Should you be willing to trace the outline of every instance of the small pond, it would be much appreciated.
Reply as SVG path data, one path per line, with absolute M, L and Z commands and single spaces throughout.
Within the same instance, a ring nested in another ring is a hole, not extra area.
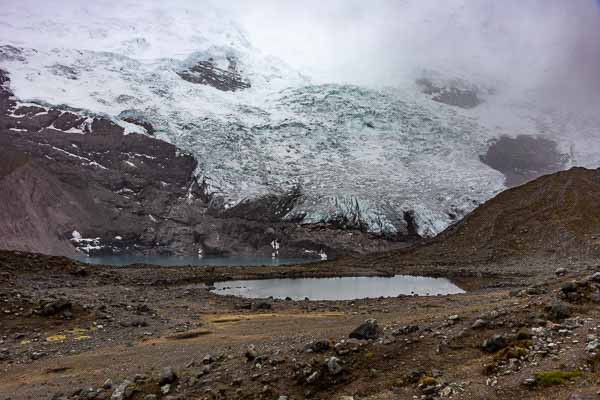
M 435 278 L 400 275 L 392 277 L 356 277 L 322 278 L 280 279 L 252 280 L 216 282 L 214 293 L 222 295 L 231 295 L 248 298 L 266 298 L 271 297 L 281 299 L 288 297 L 294 300 L 302 300 L 307 297 L 311 300 L 347 300 L 384 297 L 395 297 L 399 295 L 415 295 L 430 296 L 465 293 L 464 291 L 446 278 Z
M 144 264 L 166 266 L 187 266 L 189 265 L 202 267 L 211 266 L 275 266 L 282 265 L 297 264 L 318 261 L 313 259 L 293 258 L 250 257 L 242 257 L 238 256 L 232 257 L 218 257 L 176 256 L 144 256 L 122 255 L 114 255 L 110 256 L 84 256 L 75 258 L 79 261 L 89 264 L 119 266 L 125 266 L 133 264 Z

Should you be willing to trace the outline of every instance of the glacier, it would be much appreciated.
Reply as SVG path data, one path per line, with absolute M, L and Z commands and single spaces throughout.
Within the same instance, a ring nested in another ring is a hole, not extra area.
M 571 157 L 570 162 L 585 166 L 599 166 L 597 118 L 545 107 L 494 82 L 495 90 L 486 92 L 483 103 L 471 111 L 433 102 L 413 81 L 391 83 L 386 87 L 366 87 L 343 83 L 320 82 L 252 46 L 240 28 L 206 3 L 201 7 L 124 1 L 113 11 L 104 0 L 74 7 L 41 6 L 30 0 L 8 5 L 0 14 L 0 67 L 10 72 L 11 88 L 20 102 L 65 106 L 84 115 L 106 115 L 131 132 L 150 134 L 143 128 L 124 120 L 132 118 L 152 125 L 155 137 L 169 142 L 197 157 L 197 177 L 206 183 L 211 195 L 225 208 L 269 194 L 284 194 L 298 189 L 302 194 L 295 206 L 287 211 L 286 218 L 304 223 L 339 222 L 382 235 L 408 234 L 413 229 L 421 236 L 433 236 L 505 188 L 503 175 L 482 163 L 479 156 L 486 151 L 490 141 L 502 134 L 543 134 L 555 140 Z M 251 83 L 248 89 L 229 92 L 183 80 L 178 73 L 207 60 L 223 70 L 234 59 L 240 74 Z M 456 78 L 456 71 L 444 72 L 440 75 Z M 566 139 L 564 131 L 575 132 Z

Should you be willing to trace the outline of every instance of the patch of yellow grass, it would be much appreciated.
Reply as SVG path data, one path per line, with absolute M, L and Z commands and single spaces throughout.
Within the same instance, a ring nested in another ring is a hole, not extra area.
M 75 335 L 80 335 L 84 333 L 88 332 L 88 329 L 75 327 L 77 328 L 73 328 L 68 330 L 63 331 L 66 333 L 69 333 Z
M 308 313 L 286 312 L 281 313 L 267 313 L 245 314 L 211 314 L 202 316 L 204 321 L 211 323 L 223 323 L 238 322 L 244 320 L 268 319 L 275 318 L 280 318 L 301 319 L 339 317 L 346 315 L 342 312 L 316 312 Z
M 58 342 L 63 341 L 67 339 L 67 336 L 65 335 L 51 335 L 53 336 L 48 336 L 46 339 L 47 342 Z

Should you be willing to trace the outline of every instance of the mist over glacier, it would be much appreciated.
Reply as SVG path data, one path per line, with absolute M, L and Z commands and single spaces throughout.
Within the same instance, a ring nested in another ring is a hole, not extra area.
M 561 152 L 570 156 L 566 165 L 600 166 L 597 103 L 600 63 L 598 39 L 600 15 L 595 1 L 445 1 L 327 1 L 285 2 L 272 0 L 219 2 L 215 1 L 171 1 L 167 2 L 113 1 L 83 2 L 66 0 L 50 3 L 30 0 L 6 4 L 0 12 L 0 42 L 20 49 L 18 54 L 0 53 L 0 67 L 8 69 L 14 91 L 19 100 L 68 105 L 84 112 L 105 114 L 119 121 L 131 116 L 148 121 L 156 128 L 156 135 L 195 155 L 199 162 L 198 175 L 207 180 L 211 192 L 229 206 L 270 193 L 283 193 L 300 186 L 304 197 L 289 213 L 289 218 L 311 223 L 346 218 L 377 233 L 407 232 L 409 219 L 423 236 L 434 235 L 504 188 L 504 175 L 480 162 L 491 140 L 501 136 L 542 135 L 557 142 Z M 230 93 L 182 80 L 178 74 L 207 59 L 225 69 L 232 59 L 251 88 Z M 436 102 L 414 82 L 423 77 L 439 85 L 456 85 L 477 92 L 483 103 L 467 110 Z

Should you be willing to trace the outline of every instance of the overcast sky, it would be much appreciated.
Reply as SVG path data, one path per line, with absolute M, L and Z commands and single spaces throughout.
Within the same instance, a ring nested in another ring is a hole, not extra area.
M 240 21 L 254 45 L 264 51 L 278 56 L 291 64 L 305 68 L 325 80 L 339 80 L 357 83 L 389 83 L 419 68 L 442 69 L 466 75 L 479 74 L 526 85 L 566 85 L 570 87 L 600 89 L 600 8 L 596 0 L 315 0 L 231 0 L 219 3 Z
M 74 22 L 84 23 L 95 15 L 112 14 L 134 23 L 144 9 L 156 8 L 162 10 L 183 9 L 184 13 L 172 15 L 174 32 L 185 34 L 189 24 L 202 30 L 203 21 L 199 16 L 215 7 L 221 9 L 223 17 L 239 23 L 254 46 L 285 61 L 318 80 L 367 84 L 396 85 L 404 78 L 412 78 L 416 70 L 429 69 L 474 80 L 482 79 L 511 83 L 520 88 L 543 88 L 553 93 L 569 92 L 600 95 L 600 0 L 237 0 L 107 0 L 90 2 L 82 0 L 56 0 L 52 2 L 41 0 L 0 0 L 0 16 L 7 20 L 3 26 L 36 24 L 30 15 L 37 13 L 57 24 L 56 30 L 68 32 L 68 26 Z M 144 29 L 156 28 L 153 14 L 146 14 Z M 44 35 L 36 40 L 56 45 L 51 38 Z M 140 7 L 122 8 L 125 1 Z M 75 15 L 70 18 L 56 19 L 56 15 Z M 184 9 L 194 9 L 194 14 L 186 14 Z M 36 35 L 34 25 L 29 33 Z M 156 18 L 162 18 L 158 10 Z

